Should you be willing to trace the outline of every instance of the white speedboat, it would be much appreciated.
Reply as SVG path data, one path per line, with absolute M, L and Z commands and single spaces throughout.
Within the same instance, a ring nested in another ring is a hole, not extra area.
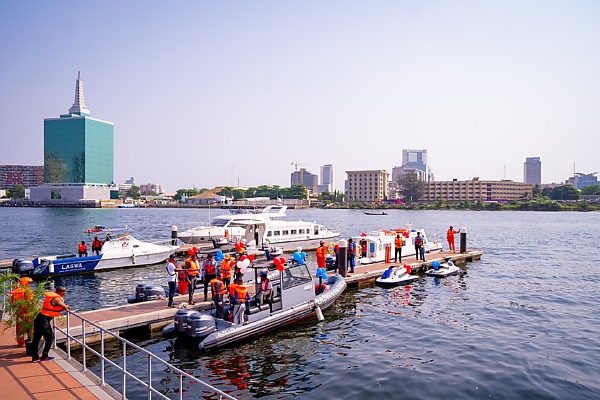
M 253 220 L 259 221 L 268 220 L 272 218 L 281 218 L 286 216 L 285 212 L 288 206 L 276 205 L 270 205 L 261 210 L 253 210 L 253 212 L 243 212 L 235 211 L 230 214 L 222 215 L 217 216 L 210 221 L 209 225 L 192 228 L 178 234 L 178 239 L 187 244 L 194 244 L 207 243 L 213 241 L 219 242 L 224 241 L 235 242 L 241 239 L 245 233 L 245 227 L 236 223 L 242 220 L 244 221 Z
M 33 259 L 33 276 L 52 276 L 85 273 L 113 269 L 151 265 L 165 261 L 169 256 L 180 247 L 166 243 L 160 244 L 141 241 L 128 234 L 116 235 L 114 231 L 98 229 L 102 227 L 96 227 L 89 231 L 103 236 L 104 242 L 100 251 L 99 255 L 90 255 L 86 257 L 79 257 L 75 254 L 40 256 Z M 92 254 L 91 250 L 88 254 Z
M 378 230 L 364 233 L 359 236 L 352 236 L 353 242 L 357 244 L 356 249 L 357 260 L 360 260 L 360 265 L 382 262 L 386 261 L 387 257 L 393 261 L 395 248 L 394 241 L 398 233 L 403 240 L 403 245 L 401 254 L 402 258 L 407 257 L 415 257 L 415 252 L 414 241 L 419 233 L 423 240 L 423 244 L 426 253 L 438 252 L 442 252 L 442 244 L 436 241 L 430 240 L 423 229 L 414 229 L 409 225 L 408 229 L 399 228 L 387 230 Z M 366 253 L 363 251 L 366 247 Z
M 274 295 L 271 304 L 258 305 L 253 299 L 249 304 L 243 324 L 235 324 L 223 319 L 218 319 L 208 312 L 204 313 L 186 309 L 176 311 L 174 323 L 162 330 L 166 334 L 177 334 L 181 337 L 188 339 L 193 339 L 201 350 L 212 349 L 228 345 L 237 341 L 260 335 L 282 326 L 316 315 L 321 319 L 322 315 L 321 311 L 331 305 L 343 292 L 347 286 L 345 280 L 339 276 L 329 276 L 326 282 L 327 290 L 317 295 L 315 294 L 316 286 L 306 265 L 293 265 L 283 264 L 283 271 L 270 267 L 269 277 Z M 250 288 L 249 293 L 258 289 L 253 284 L 249 284 Z M 254 282 L 258 282 L 256 276 Z
M 451 260 L 444 261 L 446 262 L 441 263 L 437 261 L 432 262 L 432 268 L 426 271 L 425 274 L 429 276 L 436 277 L 444 277 L 457 274 L 461 271 Z
M 411 270 L 411 267 L 407 265 L 403 266 L 398 266 L 392 265 L 382 274 L 383 275 L 375 280 L 376 284 L 383 287 L 391 287 L 401 285 L 405 285 L 412 282 L 418 280 L 418 276 L 410 274 Z

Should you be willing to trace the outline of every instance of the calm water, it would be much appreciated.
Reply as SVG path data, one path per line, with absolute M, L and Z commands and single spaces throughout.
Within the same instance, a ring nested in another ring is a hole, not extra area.
M 468 227 L 469 247 L 485 251 L 482 260 L 468 264 L 461 275 L 444 279 L 424 278 L 409 286 L 386 290 L 376 287 L 348 290 L 325 314 L 325 323 L 309 320 L 218 352 L 203 354 L 156 335 L 132 338 L 163 358 L 239 398 L 323 398 L 346 399 L 368 398 L 427 399 L 600 399 L 600 314 L 597 302 L 600 285 L 598 242 L 600 235 L 600 213 L 473 212 L 467 211 L 389 211 L 387 216 L 366 216 L 358 210 L 289 210 L 288 218 L 318 221 L 341 230 L 344 236 L 378 228 L 404 227 L 407 221 L 426 229 L 430 236 L 443 237 L 448 225 Z M 208 210 L 149 210 L 131 209 L 99 210 L 15 209 L 0 208 L 0 259 L 46 253 L 74 251 L 84 229 L 94 225 L 129 226 L 141 240 L 168 240 L 173 223 L 183 229 L 208 220 Z M 81 310 L 124 304 L 138 282 L 164 283 L 163 266 L 140 269 L 64 278 L 59 282 L 69 286 L 68 303 Z M 174 381 L 160 381 L 168 392 L 177 386 Z M 198 388 L 188 387 L 190 398 L 199 398 Z M 144 392 L 128 392 L 130 398 L 144 397 Z M 117 375 L 108 375 L 115 387 L 119 387 Z

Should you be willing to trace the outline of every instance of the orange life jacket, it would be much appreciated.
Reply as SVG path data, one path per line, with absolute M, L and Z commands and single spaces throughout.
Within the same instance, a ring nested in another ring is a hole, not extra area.
M 395 247 L 398 248 L 404 247 L 403 246 L 403 239 L 398 237 L 396 237 L 394 243 L 395 243 Z
M 9 303 L 12 303 L 16 301 L 27 300 L 31 300 L 33 299 L 33 295 L 32 291 L 28 288 L 24 288 L 19 286 L 10 292 L 11 297 L 9 299 Z
M 46 316 L 51 317 L 55 317 L 60 315 L 63 310 L 62 306 L 55 306 L 51 304 L 51 301 L 56 298 L 63 298 L 55 292 L 45 292 L 45 298 L 40 313 Z
M 248 289 L 246 286 L 242 285 L 236 285 L 234 289 L 236 294 L 237 294 L 237 301 L 240 302 L 245 302 L 247 301 L 247 297 Z
M 447 232 L 447 240 L 449 241 L 453 241 L 454 239 L 454 234 L 455 234 L 454 230 L 450 229 Z
M 102 242 L 100 240 L 94 239 L 92 243 L 92 249 L 96 249 L 100 250 L 102 246 Z
M 223 276 L 223 278 L 231 278 L 232 274 L 231 272 L 232 268 L 231 269 L 232 262 L 227 260 L 224 260 L 221 265 L 221 272 Z
M 87 245 L 84 243 L 80 243 L 78 246 L 78 251 L 82 253 L 87 251 Z
M 189 258 L 185 260 L 184 264 L 188 264 L 187 273 L 190 276 L 195 276 L 199 275 L 200 271 L 200 266 L 197 260 L 193 260 Z
M 206 260 L 203 264 L 204 271 L 204 275 L 216 275 L 216 268 L 214 263 L 215 262 Z
M 322 258 L 326 257 L 327 251 L 327 247 L 323 245 L 323 246 L 318 247 L 316 250 L 316 257 L 321 258 Z
M 235 294 L 235 289 L 238 285 L 234 283 L 230 283 L 229 286 L 229 294 L 230 298 L 233 298 Z
M 215 286 L 217 284 L 215 283 L 220 283 L 220 289 L 218 294 L 222 295 L 226 294 L 226 290 L 225 286 L 222 281 L 221 281 L 216 278 L 215 278 L 210 281 L 210 282 L 213 295 L 217 294 L 217 290 Z

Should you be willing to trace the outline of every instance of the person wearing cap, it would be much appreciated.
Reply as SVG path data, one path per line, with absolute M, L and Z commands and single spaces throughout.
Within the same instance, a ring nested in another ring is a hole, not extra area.
M 320 240 L 320 245 L 316 250 L 316 254 L 317 264 L 318 268 L 321 268 L 326 269 L 326 257 L 328 249 L 326 245 L 324 240 Z
M 25 303 L 34 300 L 34 295 L 30 288 L 30 284 L 33 280 L 29 277 L 21 277 L 18 285 L 10 292 L 10 296 L 8 302 L 15 305 L 18 310 L 19 316 L 15 325 L 16 333 L 17 346 L 22 347 L 25 343 L 25 337 L 27 333 L 21 322 L 27 318 L 28 308 Z M 31 320 L 34 316 L 30 316 Z
M 176 256 L 173 254 L 171 254 L 168 259 L 166 266 L 168 287 L 169 287 L 168 302 L 168 307 L 171 308 L 175 306 L 173 300 L 176 287 L 177 273 L 178 270 L 177 265 Z
M 227 254 L 222 262 L 220 267 L 220 271 L 222 274 L 222 280 L 225 286 L 227 291 L 229 291 L 229 286 L 231 282 L 232 272 L 232 267 L 234 262 L 229 254 Z
M 266 271 L 262 271 L 260 274 L 260 280 L 255 298 L 262 304 L 271 304 L 272 294 L 272 282 L 268 279 L 268 275 Z
M 187 271 L 188 295 L 188 302 L 190 305 L 194 305 L 193 297 L 194 295 L 196 283 L 199 277 L 200 273 L 200 266 L 197 260 L 197 255 L 192 249 L 188 250 L 189 258 L 184 261 L 184 267 Z

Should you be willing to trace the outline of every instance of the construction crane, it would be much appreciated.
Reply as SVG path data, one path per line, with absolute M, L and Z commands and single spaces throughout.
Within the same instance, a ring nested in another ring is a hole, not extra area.
M 295 168 L 296 173 L 298 170 L 298 166 L 301 165 L 309 165 L 304 163 L 303 163 L 296 161 L 295 162 L 291 162 L 291 166 L 292 164 Z

